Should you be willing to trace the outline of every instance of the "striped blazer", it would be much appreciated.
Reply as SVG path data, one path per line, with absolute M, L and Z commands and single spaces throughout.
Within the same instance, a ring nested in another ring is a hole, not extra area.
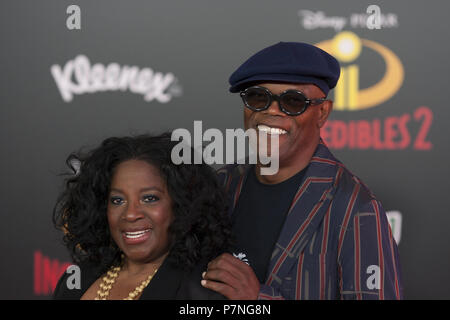
M 403 299 L 397 243 L 393 238 L 384 209 L 368 188 L 339 161 L 331 153 L 322 140 L 318 146 L 306 170 L 304 179 L 293 199 L 285 221 L 273 251 L 265 281 L 260 288 L 259 299 Z M 232 164 L 218 170 L 218 175 L 230 198 L 230 216 L 236 206 L 250 166 L 246 165 Z

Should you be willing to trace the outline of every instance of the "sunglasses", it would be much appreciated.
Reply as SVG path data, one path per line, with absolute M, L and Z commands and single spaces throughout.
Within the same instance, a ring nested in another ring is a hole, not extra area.
M 314 99 L 309 99 L 300 91 L 290 89 L 285 91 L 279 95 L 274 94 L 266 88 L 258 86 L 252 86 L 240 92 L 240 95 L 246 107 L 254 111 L 262 111 L 268 109 L 275 99 L 278 103 L 280 110 L 286 114 L 292 116 L 296 116 L 302 114 L 311 105 L 317 105 L 322 103 L 328 99 L 324 98 Z

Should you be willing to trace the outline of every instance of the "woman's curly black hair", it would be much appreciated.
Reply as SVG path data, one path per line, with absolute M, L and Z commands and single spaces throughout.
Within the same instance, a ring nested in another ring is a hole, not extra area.
M 165 181 L 172 201 L 174 220 L 169 229 L 173 242 L 167 259 L 176 266 L 182 268 L 191 268 L 201 260 L 209 260 L 230 249 L 231 226 L 226 213 L 227 207 L 226 195 L 219 185 L 214 169 L 205 164 L 174 164 L 171 159 L 172 148 L 178 143 L 172 141 L 169 132 L 158 136 L 143 135 L 128 137 L 114 137 L 104 140 L 100 146 L 88 152 L 71 153 L 66 162 L 72 172 L 65 181 L 65 187 L 58 199 L 53 212 L 53 222 L 56 227 L 64 230 L 63 240 L 69 251 L 74 262 L 78 264 L 86 263 L 101 273 L 111 266 L 120 264 L 121 251 L 111 238 L 106 212 L 110 186 L 114 168 L 119 164 L 130 159 L 143 160 L 158 168 Z

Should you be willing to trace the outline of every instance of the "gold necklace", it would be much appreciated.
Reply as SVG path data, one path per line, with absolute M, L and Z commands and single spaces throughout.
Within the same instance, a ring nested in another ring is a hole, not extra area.
M 102 283 L 100 283 L 100 288 L 97 292 L 97 296 L 96 296 L 95 300 L 105 300 L 108 298 L 110 291 L 118 276 L 121 269 L 121 265 L 116 267 L 112 267 L 108 270 L 106 274 L 102 279 Z M 122 300 L 133 300 L 139 296 L 142 292 L 148 285 L 153 277 L 156 273 L 158 269 L 154 269 L 156 270 L 146 279 L 131 292 L 130 292 L 128 296 Z

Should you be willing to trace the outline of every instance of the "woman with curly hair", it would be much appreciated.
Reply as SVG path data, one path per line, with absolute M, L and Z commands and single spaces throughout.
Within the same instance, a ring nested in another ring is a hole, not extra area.
M 97 148 L 89 152 L 70 155 L 66 162 L 73 171 L 66 181 L 64 190 L 58 199 L 53 216 L 55 226 L 64 230 L 64 241 L 74 261 L 81 269 L 81 289 L 68 289 L 67 282 L 70 275 L 66 273 L 60 278 L 54 293 L 54 299 L 220 299 L 224 297 L 201 286 L 201 275 L 207 263 L 221 253 L 230 249 L 230 227 L 226 212 L 226 198 L 218 184 L 214 171 L 205 164 L 185 164 L 175 165 L 171 160 L 171 151 L 175 144 L 167 133 L 159 136 L 114 137 L 107 139 Z

